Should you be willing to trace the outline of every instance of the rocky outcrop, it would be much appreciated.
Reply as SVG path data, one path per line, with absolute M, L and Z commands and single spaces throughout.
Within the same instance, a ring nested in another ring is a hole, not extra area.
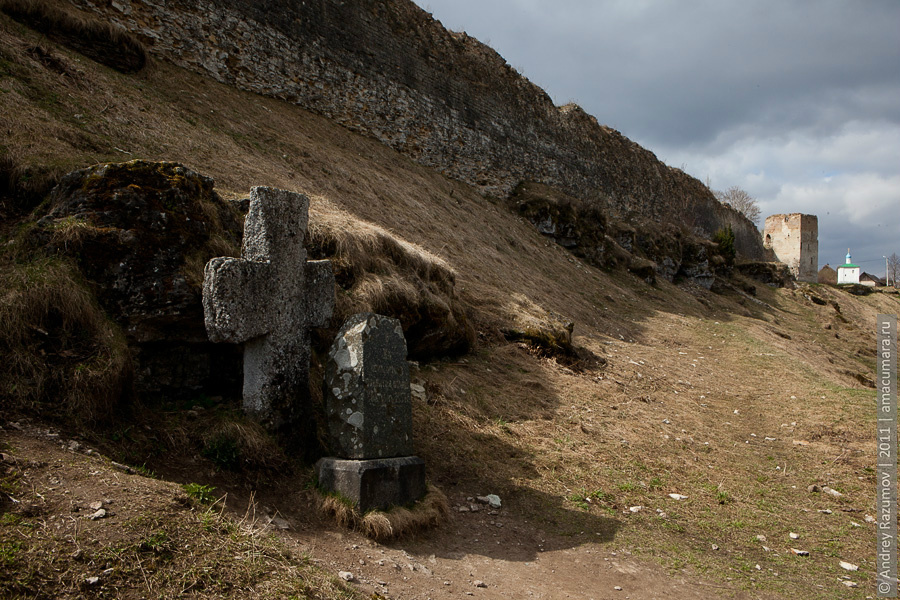
M 774 262 L 756 261 L 752 262 L 739 263 L 734 267 L 739 273 L 760 282 L 773 287 L 784 288 L 793 288 L 794 278 L 788 266 L 782 263 Z
M 241 356 L 239 349 L 210 343 L 204 328 L 200 286 L 204 263 L 213 256 L 238 253 L 242 219 L 214 192 L 212 180 L 176 163 L 135 162 L 99 165 L 65 175 L 50 196 L 50 212 L 37 223 L 32 239 L 49 251 L 73 258 L 109 316 L 123 328 L 136 364 L 136 389 L 143 395 L 188 398 L 192 395 L 240 390 Z
M 730 224 L 735 233 L 737 250 L 749 259 L 762 259 L 762 246 L 754 225 L 732 208 L 720 204 L 701 182 L 664 164 L 646 150 L 573 105 L 556 107 L 548 95 L 513 69 L 495 51 L 463 33 L 450 32 L 409 0 L 304 0 L 241 2 L 234 0 L 168 1 L 124 0 L 109 3 L 92 0 L 74 0 L 76 4 L 139 35 L 157 56 L 240 88 L 283 99 L 326 116 L 347 127 L 378 140 L 439 171 L 480 188 L 486 194 L 504 198 L 524 179 L 548 184 L 621 220 L 639 218 L 658 223 L 674 221 L 708 237 Z
M 623 267 L 652 284 L 659 278 L 673 282 L 688 280 L 707 289 L 712 288 L 717 272 L 725 268 L 724 262 L 717 252 L 716 245 L 694 235 L 684 226 L 637 221 L 630 225 L 608 217 L 594 205 L 569 196 L 543 184 L 527 183 L 517 187 L 510 199 L 512 208 L 532 224 L 542 234 L 594 266 L 606 269 Z
M 72 258 L 106 312 L 124 331 L 135 365 L 135 387 L 141 396 L 191 400 L 200 394 L 241 396 L 242 351 L 240 346 L 210 343 L 205 325 L 202 302 L 203 268 L 212 257 L 240 255 L 244 217 L 240 202 L 225 202 L 215 193 L 213 180 L 176 163 L 135 161 L 124 163 L 99 165 L 64 175 L 49 197 L 49 210 L 28 235 L 31 244 L 47 252 Z M 349 312 L 369 308 L 401 320 L 412 358 L 428 359 L 467 351 L 475 335 L 454 289 L 456 275 L 444 262 L 376 227 L 344 214 L 325 223 L 311 222 L 310 252 L 316 257 L 334 259 L 338 284 L 341 288 L 335 322 L 322 330 L 332 334 Z M 332 341 L 327 335 L 316 338 L 322 352 Z

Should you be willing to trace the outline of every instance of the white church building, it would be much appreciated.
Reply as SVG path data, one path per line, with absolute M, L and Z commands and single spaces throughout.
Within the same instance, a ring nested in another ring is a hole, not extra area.
M 853 264 L 849 247 L 845 264 L 837 266 L 837 284 L 859 284 L 859 281 L 861 269 L 859 265 Z

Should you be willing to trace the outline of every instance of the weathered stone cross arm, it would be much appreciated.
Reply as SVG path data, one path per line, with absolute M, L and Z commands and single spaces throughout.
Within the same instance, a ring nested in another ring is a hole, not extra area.
M 266 299 L 272 296 L 272 285 L 275 281 L 273 274 L 274 269 L 268 263 L 250 262 L 240 259 L 224 257 L 210 259 L 206 266 L 204 274 L 205 285 L 216 291 L 205 304 L 205 318 L 208 335 L 212 342 L 241 343 L 268 333 L 270 324 L 264 316 L 263 305 Z

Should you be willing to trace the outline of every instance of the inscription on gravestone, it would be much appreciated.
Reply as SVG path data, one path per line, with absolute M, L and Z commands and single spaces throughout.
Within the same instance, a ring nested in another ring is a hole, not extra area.
M 398 320 L 369 313 L 362 313 L 349 318 L 340 331 L 329 352 L 325 373 L 324 394 L 332 450 L 341 458 L 356 459 L 387 458 L 413 454 L 409 367 L 406 360 L 407 350 L 401 326 Z

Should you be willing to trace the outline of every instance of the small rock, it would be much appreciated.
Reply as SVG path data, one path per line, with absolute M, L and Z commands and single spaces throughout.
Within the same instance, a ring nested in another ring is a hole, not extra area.
M 457 507 L 458 512 L 465 513 L 470 512 L 471 510 L 469 507 L 465 506 L 461 506 Z
M 124 472 L 128 474 L 134 474 L 136 473 L 134 469 L 126 465 L 113 461 L 111 461 L 110 464 L 112 467 L 120 471 Z
M 675 493 L 671 493 L 670 492 L 669 497 L 676 500 L 684 500 L 688 498 L 687 496 L 681 494 Z
M 451 581 L 447 580 L 443 582 L 443 585 L 447 586 L 451 585 Z
M 839 565 L 844 569 L 850 571 L 858 571 L 859 567 L 856 565 L 848 562 L 842 561 L 840 561 Z
M 819 509 L 818 512 L 824 514 L 832 514 L 833 511 L 829 509 Z
M 618 591 L 622 591 L 624 589 L 620 586 L 614 586 L 614 590 Z
M 491 508 L 498 509 L 501 507 L 501 500 L 498 495 L 492 494 L 485 496 L 480 496 L 475 499 L 484 504 L 488 504 Z
M 715 551 L 719 550 L 719 546 L 715 544 L 712 544 L 711 548 Z
M 872 516 L 867 514 L 865 517 L 865 521 L 869 523 L 876 523 L 876 519 Z
M 85 583 L 89 585 L 94 585 L 98 583 L 99 581 L 99 577 L 93 576 L 85 579 Z
M 281 517 L 277 516 L 272 516 L 267 519 L 268 524 L 280 530 L 290 530 L 291 527 L 288 521 Z
M 96 520 L 104 518 L 108 515 L 106 510 L 101 508 L 87 518 L 91 519 L 89 520 Z
M 800 535 L 794 532 L 790 532 L 789 535 L 789 536 L 791 539 L 796 540 L 800 538 Z
M 863 526 L 862 525 L 856 522 L 852 521 L 850 523 L 852 527 L 858 528 Z
M 793 445 L 801 446 L 805 446 L 809 445 L 809 442 L 805 440 L 793 440 Z M 818 487 L 816 486 L 809 486 L 812 487 Z
M 761 571 L 761 565 L 757 564 L 756 563 L 755 568 L 756 570 Z
M 629 508 L 629 511 L 632 513 L 636 513 L 640 512 L 643 508 L 643 506 L 633 506 Z
M 345 571 L 341 571 L 337 574 L 339 578 L 345 581 L 350 582 L 354 580 L 354 576 L 351 572 Z
M 843 581 L 842 584 L 849 588 L 857 588 L 858 584 L 856 582 L 850 581 Z
M 473 583 L 474 586 L 480 588 L 486 588 L 488 587 L 483 581 L 479 580 L 475 580 Z
M 102 508 L 103 506 L 103 502 L 101 501 L 92 502 L 89 506 L 90 509 L 96 511 Z
M 757 534 L 756 538 L 758 541 L 763 542 L 767 541 L 767 539 L 765 535 L 760 535 L 762 534 L 758 535 Z
M 805 550 L 801 550 L 793 548 L 789 550 L 794 554 L 798 556 L 809 556 L 809 552 Z
M 822 491 L 837 498 L 839 498 L 843 497 L 843 494 L 838 491 L 831 488 L 827 486 L 823 486 Z
M 762 547 L 765 552 L 769 552 L 772 550 L 767 546 L 763 545 Z

